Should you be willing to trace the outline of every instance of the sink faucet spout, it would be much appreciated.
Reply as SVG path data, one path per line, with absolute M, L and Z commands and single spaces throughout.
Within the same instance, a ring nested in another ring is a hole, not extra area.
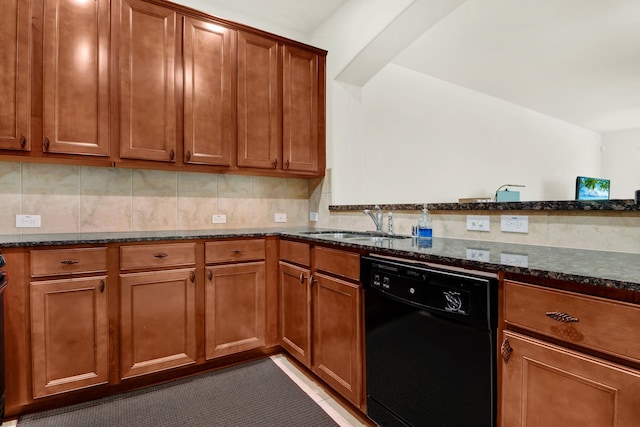
M 376 204 L 374 208 L 376 211 L 375 215 L 371 210 L 367 209 L 363 210 L 363 214 L 364 213 L 370 216 L 376 227 L 376 231 L 381 232 L 382 230 L 382 220 L 383 216 L 381 208 L 377 205 Z

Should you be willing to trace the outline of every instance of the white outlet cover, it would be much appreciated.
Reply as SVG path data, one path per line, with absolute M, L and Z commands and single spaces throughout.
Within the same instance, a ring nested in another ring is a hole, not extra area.
M 310 211 L 309 220 L 313 222 L 317 222 L 318 220 L 318 212 L 311 212 Z
M 225 224 L 226 222 L 226 214 L 215 214 L 213 215 L 212 216 L 212 223 L 215 224 Z
M 501 253 L 501 264 L 525 268 L 528 267 L 528 255 L 519 254 L 505 253 Z
M 475 231 L 490 232 L 490 217 L 487 215 L 467 215 L 466 219 L 467 223 L 467 230 L 471 231 Z
M 274 216 L 274 222 L 277 223 L 286 223 L 287 221 L 287 217 L 286 213 L 276 213 Z
M 41 215 L 16 215 L 16 222 L 15 224 L 17 228 L 41 228 Z
M 486 262 L 490 262 L 490 252 L 489 250 L 477 249 L 467 248 L 466 253 L 467 260 Z
M 501 231 L 503 232 L 524 233 L 528 233 L 528 216 L 524 215 L 517 216 L 511 215 L 501 215 Z

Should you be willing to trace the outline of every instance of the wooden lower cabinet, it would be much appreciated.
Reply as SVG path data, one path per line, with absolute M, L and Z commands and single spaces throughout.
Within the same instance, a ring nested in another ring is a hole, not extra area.
M 31 334 L 33 393 L 34 398 L 70 391 L 108 382 L 108 351 L 109 335 L 106 292 L 107 276 L 50 280 L 30 282 L 31 313 Z
M 265 261 L 207 267 L 206 272 L 207 278 L 205 292 L 205 338 L 206 358 L 210 359 L 265 346 L 266 340 L 265 269 Z
M 504 331 L 504 337 L 512 351 L 508 360 L 502 362 L 502 426 L 507 427 L 525 426 L 530 427 L 563 427 L 567 426 L 598 427 L 607 426 L 626 427 L 637 426 L 640 419 L 640 372 L 622 366 L 509 331 Z
M 317 272 L 314 276 L 313 291 L 313 369 L 316 374 L 336 390 L 353 402 L 357 404 L 361 394 L 362 372 L 360 337 L 361 333 L 360 322 L 361 290 L 358 284 L 351 283 L 321 274 Z
M 280 307 L 280 330 L 281 344 L 288 353 L 307 366 L 311 367 L 311 289 L 308 283 L 311 275 L 310 269 L 280 261 L 279 279 Z
M 128 378 L 172 368 L 196 363 L 197 354 L 196 333 L 196 309 L 195 268 L 120 274 L 120 308 L 121 378 Z

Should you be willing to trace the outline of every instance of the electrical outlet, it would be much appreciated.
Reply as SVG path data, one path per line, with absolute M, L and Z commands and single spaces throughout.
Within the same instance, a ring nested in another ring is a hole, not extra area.
M 41 228 L 41 215 L 16 215 L 16 227 L 21 228 Z
M 309 219 L 309 220 L 313 222 L 317 222 L 318 220 L 318 212 L 310 212 Z
M 477 231 L 490 232 L 490 217 L 487 215 L 467 215 L 466 219 L 467 221 L 467 230 L 473 231 Z
M 276 213 L 274 216 L 274 222 L 277 223 L 286 223 L 287 221 L 287 217 L 286 213 Z
M 467 260 L 479 261 L 484 262 L 489 262 L 490 260 L 490 251 L 488 250 L 475 249 L 467 248 L 466 253 Z
M 521 216 L 501 215 L 501 232 L 528 233 L 528 215 Z
M 224 214 L 215 214 L 213 215 L 212 216 L 212 224 L 225 224 L 226 222 L 226 215 Z
M 517 254 L 505 253 L 501 253 L 501 263 L 507 265 L 519 267 L 528 267 L 528 255 Z

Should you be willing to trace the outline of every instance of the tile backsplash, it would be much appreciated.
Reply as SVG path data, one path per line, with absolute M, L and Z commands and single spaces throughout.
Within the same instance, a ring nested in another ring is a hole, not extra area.
M 309 198 L 309 179 L 259 177 L 182 172 L 24 163 L 0 162 L 0 190 L 3 202 L 0 206 L 0 234 L 104 232 L 168 230 L 190 230 L 251 227 L 308 226 Z M 17 214 L 41 215 L 42 228 L 15 228 L 15 218 Z M 212 224 L 212 214 L 226 214 L 227 224 Z M 287 224 L 274 223 L 274 213 L 287 213 Z

